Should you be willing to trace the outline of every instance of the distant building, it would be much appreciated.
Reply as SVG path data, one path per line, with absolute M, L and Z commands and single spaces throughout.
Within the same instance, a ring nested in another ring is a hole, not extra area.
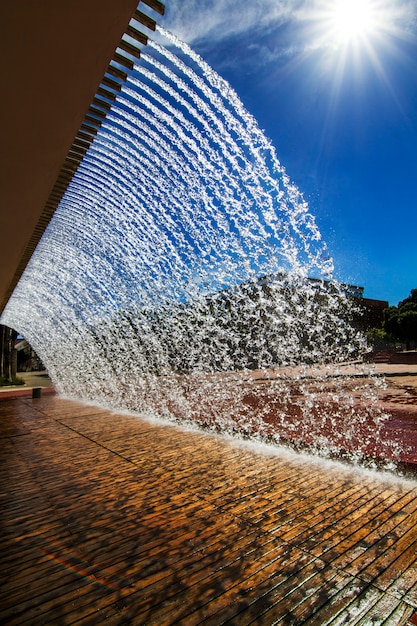
M 359 309 L 359 314 L 355 322 L 362 330 L 367 331 L 373 328 L 381 328 L 383 321 L 383 312 L 389 305 L 388 301 L 379 300 L 364 298 L 359 298 L 356 303 Z
M 341 291 L 349 298 L 353 299 L 358 309 L 357 314 L 353 320 L 354 325 L 358 328 L 364 331 L 368 331 L 372 328 L 379 328 L 382 326 L 383 318 L 383 312 L 389 305 L 388 301 L 365 298 L 364 295 L 364 287 L 345 283 L 341 283 L 340 286 Z M 321 283 L 322 281 L 315 279 L 310 279 L 314 282 Z
M 42 371 L 44 367 L 40 359 L 36 353 L 27 341 L 23 338 L 18 338 L 15 343 L 15 347 L 17 355 L 17 371 L 21 372 L 38 371 Z
M 364 295 L 364 287 L 342 283 L 340 286 L 342 290 L 345 294 L 346 296 L 359 299 L 363 299 Z

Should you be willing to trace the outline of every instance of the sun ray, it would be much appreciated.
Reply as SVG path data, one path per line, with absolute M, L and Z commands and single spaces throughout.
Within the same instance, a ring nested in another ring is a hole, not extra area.
M 402 44 L 415 43 L 415 29 L 411 28 L 417 19 L 417 9 L 408 2 L 401 0 L 314 0 L 312 9 L 301 15 L 306 27 L 306 53 L 315 54 L 320 60 L 322 73 L 332 77 L 332 99 L 337 100 L 338 85 L 342 85 L 342 78 L 348 75 L 356 74 L 358 85 L 371 67 L 400 108 L 400 103 L 393 87 L 389 69 L 390 59 L 396 56 L 398 61 L 407 63 L 405 48 Z M 321 56 L 317 55 L 317 51 L 322 51 Z

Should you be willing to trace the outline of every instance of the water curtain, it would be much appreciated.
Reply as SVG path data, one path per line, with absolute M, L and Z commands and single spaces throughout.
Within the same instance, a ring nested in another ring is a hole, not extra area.
M 365 346 L 362 335 L 351 326 L 352 304 L 332 277 L 332 262 L 309 207 L 277 158 L 275 149 L 242 104 L 234 90 L 191 49 L 160 27 L 157 40 L 151 41 L 126 82 L 71 183 L 2 316 L 2 322 L 22 332 L 40 356 L 60 394 L 138 413 L 195 423 L 208 428 L 281 442 L 300 442 L 323 454 L 341 454 L 347 434 L 355 439 L 354 457 L 366 457 L 368 442 L 359 425 L 372 419 L 372 431 L 377 438 L 382 417 L 373 404 L 376 393 L 374 382 L 352 390 L 329 383 L 329 374 L 340 362 L 357 358 Z M 304 372 L 313 365 L 318 365 L 313 382 Z

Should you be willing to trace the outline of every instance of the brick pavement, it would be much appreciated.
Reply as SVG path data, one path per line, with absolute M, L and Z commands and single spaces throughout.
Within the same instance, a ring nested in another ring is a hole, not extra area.
M 200 432 L 193 432 L 45 395 L 41 399 L 17 398 L 0 402 L 1 462 L 1 565 L 0 620 L 6 624 L 98 624 L 191 625 L 196 624 L 269 625 L 382 624 L 394 626 L 417 623 L 417 483 L 370 474 L 288 453 L 255 449 Z

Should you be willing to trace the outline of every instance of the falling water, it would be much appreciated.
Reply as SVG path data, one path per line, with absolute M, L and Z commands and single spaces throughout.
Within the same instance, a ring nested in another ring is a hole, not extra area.
M 69 187 L 4 312 L 1 321 L 22 333 L 41 357 L 59 393 L 118 409 L 200 424 L 205 427 L 271 441 L 305 445 L 325 455 L 345 453 L 347 439 L 351 439 L 350 452 L 358 460 L 368 455 L 371 434 L 376 439 L 384 416 L 375 408 L 376 382 L 362 381 L 342 386 L 335 384 L 338 364 L 357 357 L 365 346 L 362 336 L 351 327 L 352 304 L 333 280 L 331 260 L 306 202 L 277 159 L 276 152 L 228 84 L 184 44 L 160 29 L 165 45 L 152 41 L 129 77 Z M 313 364 L 316 370 L 313 379 L 305 373 Z

